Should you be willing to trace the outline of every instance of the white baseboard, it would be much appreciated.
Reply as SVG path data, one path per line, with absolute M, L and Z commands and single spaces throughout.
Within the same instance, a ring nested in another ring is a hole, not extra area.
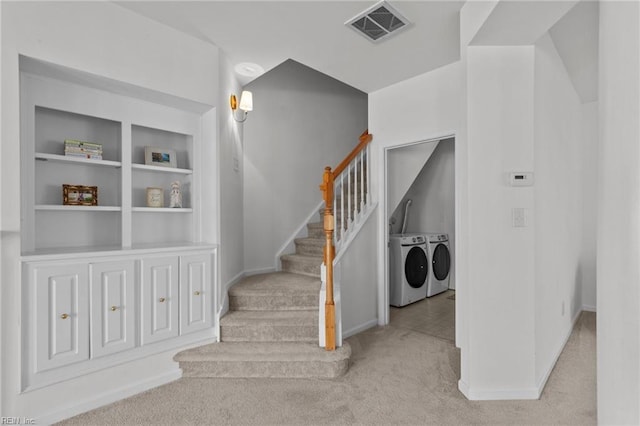
M 538 398 L 540 397 L 548 379 L 555 366 L 571 335 L 575 327 L 575 325 L 582 311 L 577 311 L 572 319 L 572 323 L 570 327 L 565 335 L 562 340 L 562 344 L 558 347 L 554 355 L 553 360 L 548 367 L 547 370 L 538 383 L 537 388 Z
M 534 400 L 539 398 L 538 396 L 537 389 L 533 388 L 513 389 L 501 390 L 473 389 L 468 386 L 468 384 L 460 379 L 458 382 L 458 388 L 463 395 L 469 400 Z
M 583 305 L 582 307 L 582 311 L 591 312 L 597 312 L 596 308 L 595 306 L 587 305 Z
M 276 272 L 276 268 L 274 267 L 267 267 L 265 268 L 260 268 L 249 270 L 244 271 L 244 276 L 249 276 L 254 275 L 267 273 Z
M 368 329 L 374 327 L 378 325 L 378 319 L 373 319 L 362 324 L 345 331 L 343 331 L 343 339 L 352 336 Z
M 148 390 L 171 382 L 182 378 L 182 371 L 178 368 L 176 363 L 176 369 L 168 371 L 158 376 L 127 385 L 90 398 L 85 399 L 68 406 L 62 407 L 57 410 L 41 416 L 36 420 L 36 424 L 52 424 L 60 421 L 114 402 L 121 400 Z
M 574 329 L 576 323 L 582 311 L 578 311 L 572 319 L 572 324 L 563 339 L 562 343 L 558 348 L 554 357 L 547 370 L 540 380 L 535 388 L 512 389 L 500 390 L 473 389 L 465 382 L 461 380 L 458 381 L 458 388 L 468 400 L 530 400 L 539 399 L 546 383 L 569 339 Z

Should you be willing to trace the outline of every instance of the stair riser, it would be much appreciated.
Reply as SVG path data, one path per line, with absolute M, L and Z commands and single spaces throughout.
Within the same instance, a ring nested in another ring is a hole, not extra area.
M 316 264 L 312 264 L 305 262 L 299 262 L 286 260 L 282 259 L 281 262 L 282 266 L 282 270 L 287 272 L 296 273 L 309 276 L 320 277 L 320 267 L 322 260 L 321 260 Z
M 258 296 L 229 296 L 229 310 L 247 310 L 270 311 L 279 311 L 316 310 L 319 302 L 318 295 L 285 295 L 278 294 L 271 296 L 262 295 Z
M 220 331 L 222 342 L 314 342 L 318 340 L 318 325 L 272 325 L 265 324 L 257 325 L 221 325 Z
M 318 227 L 318 226 L 314 224 L 315 225 L 307 225 L 307 230 L 309 239 L 310 238 L 325 238 L 324 230 L 323 230 L 322 226 Z
M 323 256 L 324 246 L 322 245 L 315 244 L 303 242 L 296 242 L 296 254 L 311 256 L 321 257 Z M 323 240 L 324 238 L 320 239 Z
M 183 377 L 198 377 L 251 378 L 335 378 L 344 375 L 348 369 L 348 359 L 332 362 L 322 362 L 268 361 L 264 362 L 250 361 L 214 361 L 192 362 L 180 362 L 180 367 L 183 372 Z

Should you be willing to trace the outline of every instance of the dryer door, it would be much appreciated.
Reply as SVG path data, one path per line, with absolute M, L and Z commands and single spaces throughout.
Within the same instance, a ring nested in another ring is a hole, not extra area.
M 450 269 L 450 256 L 448 248 L 445 244 L 439 243 L 433 252 L 432 259 L 432 266 L 434 275 L 436 279 L 440 281 L 444 280 L 448 276 Z
M 405 276 L 409 285 L 414 288 L 419 288 L 423 286 L 427 278 L 428 270 L 428 262 L 427 257 L 423 248 L 417 246 L 413 246 L 406 255 L 405 264 Z

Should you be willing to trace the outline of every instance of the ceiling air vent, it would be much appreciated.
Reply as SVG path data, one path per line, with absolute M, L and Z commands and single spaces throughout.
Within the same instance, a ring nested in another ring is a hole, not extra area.
M 380 1 L 373 6 L 344 23 L 373 42 L 378 42 L 400 32 L 408 27 L 411 23 L 403 15 L 385 1 Z

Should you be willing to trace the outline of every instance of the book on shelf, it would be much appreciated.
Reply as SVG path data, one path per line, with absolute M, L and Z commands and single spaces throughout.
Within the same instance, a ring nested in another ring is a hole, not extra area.
M 101 154 L 83 153 L 67 153 L 69 152 L 65 153 L 65 156 L 77 158 L 82 158 L 96 160 L 102 160 L 103 158 Z
M 72 153 L 82 153 L 97 154 L 101 155 L 103 150 L 102 149 L 102 144 L 90 142 L 76 140 L 70 139 L 65 139 L 64 144 L 65 150 L 65 154 L 69 152 Z
M 101 155 L 103 151 L 98 149 L 75 148 L 70 147 L 65 147 L 65 153 L 82 153 L 99 154 Z
M 101 149 L 102 149 L 102 144 L 97 143 L 93 142 L 83 141 L 71 139 L 65 139 L 64 144 L 65 142 L 65 146 L 83 146 L 88 148 Z

